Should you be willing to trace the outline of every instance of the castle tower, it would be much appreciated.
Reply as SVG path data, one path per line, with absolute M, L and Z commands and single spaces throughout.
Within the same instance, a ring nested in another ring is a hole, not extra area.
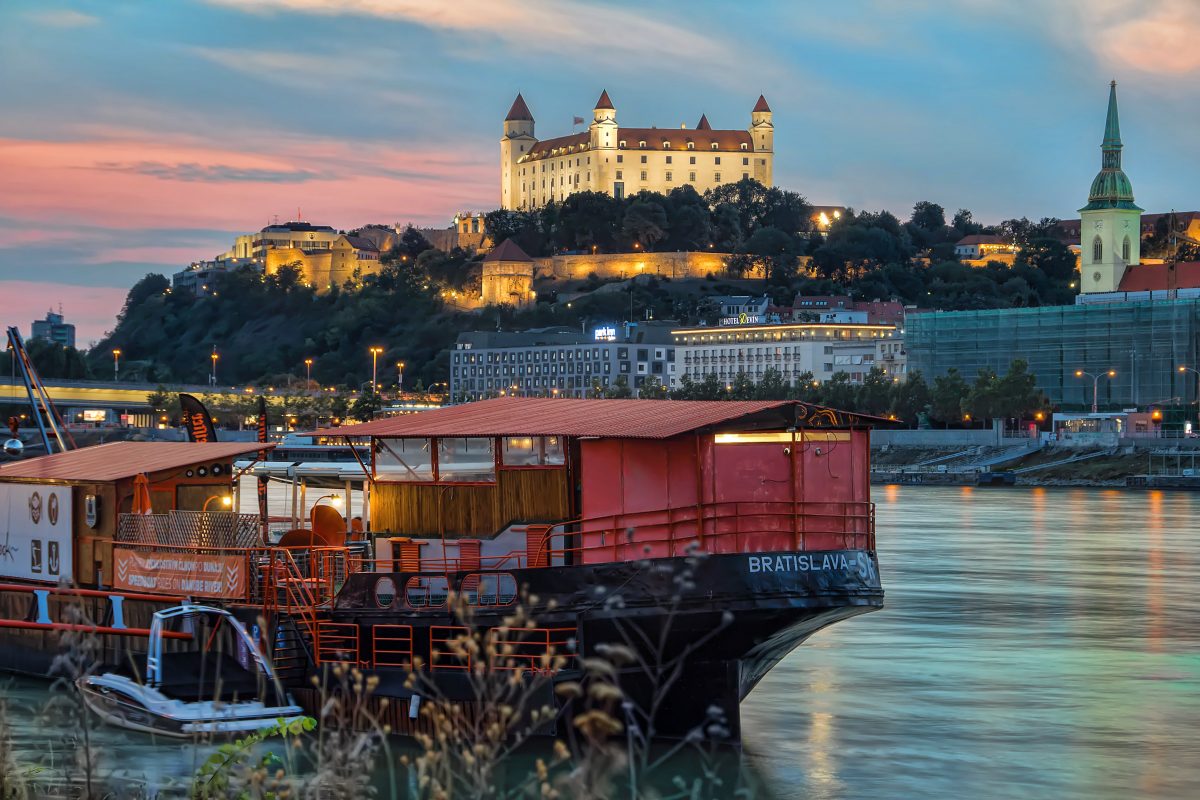
M 1140 263 L 1140 217 L 1142 210 L 1135 205 L 1131 184 L 1121 167 L 1122 144 L 1120 134 L 1115 81 L 1111 82 L 1104 136 L 1102 143 L 1102 167 L 1091 185 L 1087 205 L 1080 210 L 1081 218 L 1081 293 L 1117 291 L 1127 266 Z
M 773 114 L 764 96 L 760 94 L 757 102 L 752 111 L 750 131 L 754 153 L 753 164 L 753 177 L 768 186 L 772 185 L 773 147 Z
M 588 146 L 595 164 L 595 177 L 586 188 L 612 194 L 618 198 L 624 195 L 624 183 L 615 180 L 616 153 L 618 146 L 618 125 L 616 119 L 616 111 L 605 89 L 593 109 L 593 120 L 589 128 L 589 141 Z M 619 188 L 616 183 L 622 183 Z
M 501 207 L 505 209 L 516 209 L 522 206 L 520 187 L 520 168 L 517 162 L 532 146 L 536 141 L 534 134 L 535 122 L 521 94 L 518 93 L 503 123 L 503 135 L 500 141 L 502 178 L 501 183 L 502 192 Z

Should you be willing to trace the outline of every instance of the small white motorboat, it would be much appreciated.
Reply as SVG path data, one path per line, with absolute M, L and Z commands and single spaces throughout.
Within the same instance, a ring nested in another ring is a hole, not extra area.
M 155 612 L 151 626 L 144 677 L 130 669 L 120 668 L 82 677 L 77 684 L 88 707 L 106 722 L 132 730 L 182 738 L 213 734 L 242 734 L 267 728 L 281 719 L 288 722 L 304 717 L 303 711 L 283 689 L 255 640 L 230 612 L 216 607 L 187 604 Z M 195 638 L 204 637 L 206 644 L 201 651 L 162 652 L 166 622 L 178 619 Z

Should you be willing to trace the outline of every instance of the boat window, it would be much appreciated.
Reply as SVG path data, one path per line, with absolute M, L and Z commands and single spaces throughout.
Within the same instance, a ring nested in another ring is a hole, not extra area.
M 376 604 L 381 608 L 390 608 L 396 598 L 397 592 L 395 582 L 389 577 L 382 577 L 376 581 L 374 589 Z
M 506 466 L 562 466 L 565 462 L 565 457 L 562 437 L 554 436 L 542 436 L 538 437 L 506 437 L 503 441 L 502 463 Z
M 434 480 L 430 439 L 394 438 L 380 438 L 376 440 L 375 463 L 375 475 L 385 481 L 430 481 Z
M 438 477 L 441 482 L 495 482 L 495 465 L 494 440 L 490 438 L 468 438 L 448 437 L 438 439 Z
M 448 593 L 448 583 L 445 576 L 416 576 L 409 579 L 405 591 L 405 599 L 408 606 L 412 608 L 428 608 L 445 606 Z
M 488 606 L 502 606 L 511 604 L 516 598 L 517 588 L 514 576 L 509 573 L 473 573 L 464 577 L 461 584 L 461 590 L 465 600 L 469 605 Z

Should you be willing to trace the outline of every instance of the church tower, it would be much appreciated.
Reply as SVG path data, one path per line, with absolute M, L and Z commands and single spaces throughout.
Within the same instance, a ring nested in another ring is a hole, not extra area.
M 618 125 L 616 119 L 616 111 L 606 91 L 603 90 L 593 111 L 593 120 L 589 128 L 589 137 L 588 146 L 595 161 L 595 179 L 588 182 L 587 188 L 597 191 L 606 192 L 619 198 L 624 196 L 624 180 L 620 181 L 620 186 L 616 186 L 616 152 L 618 148 Z
M 501 209 L 517 209 L 530 203 L 522 201 L 520 166 L 517 162 L 536 142 L 534 134 L 534 120 L 521 94 L 519 92 L 503 122 L 503 135 L 500 141 L 501 151 L 502 188 Z
M 752 176 L 766 186 L 772 186 L 773 158 L 773 112 L 762 94 L 752 110 L 750 132 L 754 154 L 752 161 L 753 169 Z
M 1126 268 L 1140 263 L 1140 219 L 1142 210 L 1135 205 L 1131 184 L 1121 167 L 1122 144 L 1120 135 L 1115 80 L 1111 84 L 1102 150 L 1102 168 L 1092 183 L 1087 205 L 1080 210 L 1081 218 L 1081 288 L 1081 293 L 1110 292 L 1117 291 Z

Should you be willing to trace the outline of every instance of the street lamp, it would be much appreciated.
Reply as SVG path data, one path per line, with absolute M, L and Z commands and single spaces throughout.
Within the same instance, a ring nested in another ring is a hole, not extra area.
M 398 372 L 398 391 L 401 395 L 403 391 L 403 373 L 405 365 L 404 361 L 397 361 L 396 365 Z
M 112 352 L 114 363 L 114 382 L 119 381 L 119 359 L 122 352 L 120 348 L 114 348 Z
M 211 362 L 210 385 L 215 386 L 216 384 L 216 368 L 219 355 L 216 350 L 216 346 L 214 343 L 212 352 L 210 356 Z
M 372 356 L 372 390 L 373 394 L 378 394 L 377 379 L 377 360 L 379 355 L 383 352 L 383 348 L 377 346 L 373 346 L 368 349 Z
M 1182 365 L 1178 368 L 1179 373 L 1191 372 L 1197 375 L 1197 395 L 1198 415 L 1200 415 L 1200 370 Z
M 1089 377 L 1093 379 L 1093 394 L 1091 410 L 1092 415 L 1098 413 L 1098 382 L 1101 377 L 1105 377 L 1112 378 L 1116 376 L 1116 371 L 1111 369 L 1105 372 L 1093 374 L 1082 370 L 1076 370 L 1075 377 Z
M 303 361 L 306 367 L 306 381 L 305 392 L 309 391 L 311 386 L 311 370 L 314 359 L 310 358 L 307 358 Z

